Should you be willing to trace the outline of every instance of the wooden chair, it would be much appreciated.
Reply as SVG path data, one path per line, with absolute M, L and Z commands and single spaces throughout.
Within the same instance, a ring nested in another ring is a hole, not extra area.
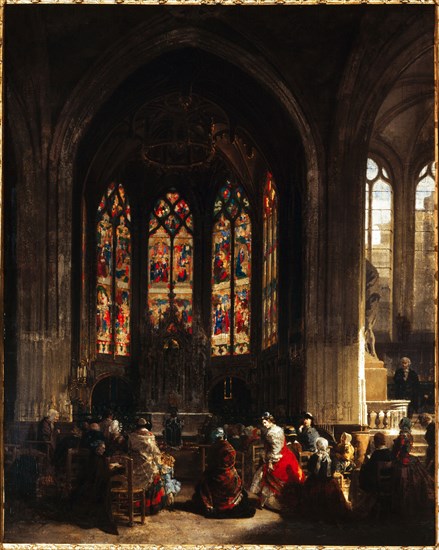
M 377 516 L 381 516 L 389 512 L 391 503 L 392 491 L 392 461 L 380 461 L 376 463 L 376 501 L 376 511 Z
M 252 475 L 254 475 L 259 466 L 261 452 L 264 450 L 264 445 L 262 444 L 256 444 L 252 446 Z
M 137 510 L 140 510 L 141 520 L 141 524 L 145 524 L 145 518 L 146 514 L 145 507 L 145 491 L 143 487 L 137 487 L 133 485 L 133 459 L 127 456 L 122 456 L 118 455 L 116 464 L 109 461 L 110 468 L 113 463 L 115 467 L 122 466 L 122 472 L 111 477 L 111 494 L 113 514 L 115 519 L 128 520 L 128 526 L 134 526 L 134 516 Z
M 78 487 L 79 483 L 85 474 L 87 465 L 90 455 L 90 451 L 87 449 L 69 449 L 67 453 L 66 468 L 65 486 L 62 491 L 68 496 L 74 489 Z
M 313 451 L 301 451 L 300 454 L 300 465 L 306 476 L 308 473 L 308 464 L 309 458 L 313 455 Z

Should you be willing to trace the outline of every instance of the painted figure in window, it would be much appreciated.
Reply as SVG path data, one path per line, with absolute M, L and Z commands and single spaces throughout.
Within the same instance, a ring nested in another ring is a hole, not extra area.
M 100 247 L 98 254 L 97 273 L 97 277 L 100 279 L 106 279 L 109 274 L 109 261 L 106 255 L 107 250 L 104 249 L 104 247 Z M 111 246 L 109 252 L 110 260 L 111 258 Z
M 224 310 L 222 304 L 217 304 L 217 307 L 215 311 L 214 318 L 214 335 L 229 333 L 229 325 L 230 325 L 228 312 Z
M 117 238 L 116 261 L 116 276 L 119 281 L 125 283 L 129 283 L 130 279 L 130 233 L 128 228 L 125 224 L 125 220 L 124 216 L 121 216 L 119 225 L 116 230 Z
M 107 342 L 111 341 L 111 320 L 109 300 L 107 292 L 103 286 L 98 286 L 97 299 L 97 330 L 98 340 L 103 342 Z
M 110 270 L 112 251 L 112 226 L 109 220 L 108 214 L 104 213 L 101 220 L 99 221 L 97 231 L 98 258 L 97 269 L 97 276 L 104 279 L 108 277 Z
M 244 278 L 248 275 L 247 274 L 243 269 L 244 264 L 246 255 L 245 252 L 243 245 L 239 249 L 237 256 L 236 263 L 236 267 L 235 274 L 238 279 Z
M 229 257 L 225 254 L 224 250 L 220 250 L 215 254 L 214 263 L 214 283 L 217 284 L 228 280 L 228 273 Z
M 117 355 L 128 356 L 129 354 L 129 350 L 130 336 L 129 332 L 130 316 L 129 304 L 125 302 L 125 303 L 120 306 L 116 317 L 115 324 L 117 351 Z
M 189 244 L 179 244 L 174 246 L 174 253 L 176 256 L 176 278 L 177 282 L 187 282 L 189 277 L 190 266 L 191 258 L 191 248 Z
M 236 318 L 236 332 L 239 333 L 243 332 L 246 333 L 248 329 L 248 312 L 247 305 L 245 301 L 237 301 L 235 314 Z
M 150 281 L 156 283 L 169 281 L 169 251 L 167 246 L 163 242 L 159 242 L 154 244 L 150 262 Z

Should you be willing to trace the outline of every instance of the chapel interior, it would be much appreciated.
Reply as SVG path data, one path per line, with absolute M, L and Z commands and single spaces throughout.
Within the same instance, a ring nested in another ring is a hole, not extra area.
M 395 397 L 393 377 L 402 356 L 409 357 L 422 385 L 419 412 L 435 413 L 435 343 L 437 320 L 434 304 L 437 230 L 434 43 L 435 11 L 431 5 L 281 6 L 149 6 L 7 5 L 4 9 L 4 190 L 3 199 L 4 333 L 4 441 L 22 442 L 51 407 L 59 411 L 62 423 L 77 422 L 110 406 L 125 424 L 138 415 L 149 418 L 154 432 L 161 434 L 164 419 L 174 407 L 185 420 L 184 437 L 194 438 L 211 415 L 226 423 L 253 424 L 267 410 L 284 424 L 294 424 L 304 411 L 311 411 L 316 422 L 336 433 L 396 428 L 401 417 L 407 414 L 407 402 Z

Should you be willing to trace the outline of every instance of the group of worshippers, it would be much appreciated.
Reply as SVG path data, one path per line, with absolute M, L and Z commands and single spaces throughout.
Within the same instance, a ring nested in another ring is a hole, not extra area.
M 354 449 L 351 443 L 352 436 L 344 431 L 338 444 L 332 441 L 330 449 L 328 438 L 320 436 L 311 413 L 305 413 L 293 443 L 287 441 L 284 430 L 267 411 L 260 418 L 261 427 L 260 435 L 263 446 L 259 464 L 248 491 L 257 497 L 251 500 L 236 467 L 236 448 L 232 446 L 234 431 L 229 442 L 224 427 L 216 427 L 211 434 L 211 444 L 207 452 L 206 467 L 195 487 L 191 503 L 207 518 L 248 518 L 253 516 L 257 508 L 265 508 L 287 514 L 304 514 L 322 520 L 338 522 L 354 517 L 361 517 L 372 510 L 375 493 L 375 464 L 380 461 L 392 462 L 392 511 L 404 515 L 429 510 L 432 504 L 433 493 L 434 443 L 435 428 L 430 415 L 421 415 L 421 422 L 426 429 L 426 438 L 429 443 L 427 454 L 427 470 L 411 452 L 413 444 L 410 418 L 404 418 L 400 424 L 400 435 L 394 440 L 392 449 L 386 448 L 386 438 L 381 432 L 374 434 L 374 450 L 362 466 L 359 477 L 360 492 L 369 497 L 350 502 L 344 496 L 340 482 L 340 474 L 350 474 L 355 468 Z M 112 467 L 106 458 L 107 446 L 121 440 L 120 426 L 109 413 L 98 426 L 91 424 L 80 437 L 83 445 L 91 450 L 89 461 L 83 482 L 73 496 L 71 510 L 79 525 L 96 526 L 109 533 L 118 533 L 112 517 L 110 497 L 111 478 L 118 470 Z M 161 451 L 147 421 L 140 417 L 134 431 L 128 435 L 123 451 L 133 459 L 133 485 L 144 488 L 146 513 L 155 514 L 166 506 L 171 507 L 182 485 L 174 477 L 175 458 L 170 454 Z M 306 475 L 301 466 L 300 454 L 303 450 L 310 452 Z M 181 446 L 181 424 L 177 433 L 171 432 L 173 447 Z M 257 430 L 252 427 L 246 438 L 252 442 Z M 56 415 L 52 415 L 51 437 L 54 430 Z M 114 447 L 115 457 L 119 451 Z
M 386 493 L 387 497 L 385 512 L 395 514 L 402 519 L 409 519 L 424 517 L 434 511 L 434 464 L 435 442 L 435 425 L 430 415 L 424 413 L 420 418 L 420 422 L 423 427 L 427 428 L 424 436 L 428 444 L 425 464 L 416 456 L 412 454 L 414 439 L 412 433 L 412 421 L 407 417 L 402 418 L 399 424 L 399 434 L 391 446 L 384 433 L 378 432 L 374 434 L 370 452 L 361 467 L 359 474 L 359 492 L 352 495 L 356 510 L 359 517 L 369 515 L 375 509 L 380 493 Z M 387 469 L 387 487 L 380 492 L 378 470 L 382 471 Z
M 403 418 L 400 423 L 400 433 L 389 449 L 386 445 L 386 437 L 380 431 L 373 436 L 373 452 L 366 459 L 360 470 L 360 490 L 368 496 L 366 507 L 363 499 L 346 500 L 340 481 L 343 477 L 352 475 L 356 467 L 355 450 L 351 442 L 352 436 L 344 431 L 339 441 L 330 449 L 328 439 L 319 435 L 311 413 L 306 413 L 297 434 L 296 443 L 311 453 L 307 465 L 306 476 L 296 454 L 298 447 L 287 443 L 284 429 L 276 424 L 274 417 L 268 412 L 261 417 L 263 449 L 260 459 L 260 465 L 253 477 L 249 492 L 257 496 L 257 508 L 265 508 L 285 514 L 301 514 L 336 523 L 354 518 L 371 517 L 378 497 L 376 462 L 383 461 L 390 463 L 391 497 L 387 511 L 400 517 L 417 516 L 431 513 L 434 509 L 434 484 L 432 475 L 434 464 L 434 423 L 429 415 L 421 415 L 420 422 L 426 429 L 425 437 L 428 443 L 426 467 L 411 453 L 413 445 L 410 418 Z M 226 434 L 221 427 L 213 432 L 214 442 L 208 452 L 207 467 L 198 485 L 193 499 L 201 512 L 207 517 L 217 518 L 232 517 L 251 517 L 254 513 L 254 502 L 249 499 L 235 466 L 236 450 L 226 439 Z
M 97 422 L 90 419 L 83 422 L 81 430 L 76 425 L 67 436 L 60 438 L 57 423 L 60 414 L 52 408 L 38 425 L 38 440 L 42 442 L 42 450 L 49 448 L 48 458 L 56 471 L 61 472 L 66 463 L 68 449 L 83 449 L 89 451 L 87 462 L 81 473 L 77 486 L 70 496 L 67 506 L 69 516 L 79 525 L 85 528 L 95 527 L 112 534 L 118 534 L 111 507 L 111 489 L 113 476 L 122 472 L 118 460 L 118 456 L 129 456 L 133 461 L 133 486 L 143 488 L 145 492 L 145 511 L 147 515 L 156 514 L 166 506 L 172 510 L 174 504 L 175 496 L 181 489 L 181 483 L 174 478 L 174 468 L 175 458 L 158 447 L 154 434 L 150 431 L 151 425 L 145 418 L 138 418 L 134 431 L 123 435 L 121 425 L 110 409 L 105 410 L 101 421 Z M 172 429 L 172 444 L 176 446 L 181 445 L 181 424 L 177 422 L 179 430 Z M 171 414 L 172 424 L 175 424 L 176 413 Z M 166 441 L 169 447 L 169 437 Z
M 312 414 L 307 413 L 304 423 L 299 429 L 299 437 L 305 446 L 313 447 L 314 452 L 308 462 L 308 475 L 305 474 L 295 453 L 286 440 L 284 429 L 276 424 L 275 418 L 268 411 L 261 416 L 263 450 L 260 457 L 260 464 L 253 477 L 249 491 L 257 497 L 257 507 L 278 511 L 296 513 L 315 513 L 316 509 L 328 511 L 340 520 L 350 512 L 350 507 L 345 499 L 338 482 L 334 480 L 333 464 L 328 449 L 328 441 L 319 435 L 313 424 Z M 198 508 L 206 517 L 215 518 L 238 517 L 242 518 L 251 517 L 255 514 L 255 506 L 249 498 L 235 466 L 236 450 L 226 438 L 224 428 L 218 428 L 211 433 L 214 440 L 207 454 L 207 466 L 197 487 L 193 499 Z

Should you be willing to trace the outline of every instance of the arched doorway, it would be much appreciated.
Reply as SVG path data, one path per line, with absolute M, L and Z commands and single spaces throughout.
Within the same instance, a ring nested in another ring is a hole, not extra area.
M 209 392 L 209 411 L 221 418 L 224 423 L 236 423 L 240 422 L 245 424 L 247 421 L 251 421 L 251 407 L 252 403 L 250 390 L 247 385 L 242 379 L 235 377 L 224 377 L 215 384 Z
M 93 389 L 91 399 L 91 409 L 93 415 L 101 415 L 105 409 L 110 409 L 118 416 L 125 416 L 134 408 L 134 399 L 132 390 L 130 384 L 122 378 L 114 376 L 108 376 L 97 382 Z

